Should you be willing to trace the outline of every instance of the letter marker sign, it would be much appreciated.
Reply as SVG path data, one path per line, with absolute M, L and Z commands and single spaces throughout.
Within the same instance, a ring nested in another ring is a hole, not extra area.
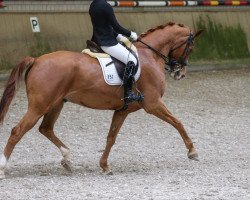
M 33 32 L 40 32 L 40 28 L 38 18 L 36 17 L 30 17 L 31 27 Z

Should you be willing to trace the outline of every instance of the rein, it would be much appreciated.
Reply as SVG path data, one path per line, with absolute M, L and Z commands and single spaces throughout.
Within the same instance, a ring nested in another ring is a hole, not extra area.
M 176 72 L 180 71 L 183 67 L 187 65 L 185 59 L 188 55 L 190 53 L 190 49 L 189 48 L 190 44 L 193 44 L 194 38 L 193 34 L 194 33 L 190 32 L 188 39 L 176 47 L 170 50 L 169 54 L 166 56 L 157 50 L 145 43 L 139 39 L 136 40 L 140 42 L 143 44 L 155 53 L 164 60 L 166 65 L 170 67 L 171 68 L 167 68 L 165 65 L 165 70 L 169 72 L 169 73 Z M 176 59 L 172 58 L 172 53 L 183 45 L 186 44 L 185 48 L 180 58 L 178 59 Z
M 143 44 L 148 47 L 148 48 L 154 52 L 166 62 L 168 62 L 168 56 L 166 56 L 155 49 L 142 41 L 139 39 L 136 40 L 140 42 Z

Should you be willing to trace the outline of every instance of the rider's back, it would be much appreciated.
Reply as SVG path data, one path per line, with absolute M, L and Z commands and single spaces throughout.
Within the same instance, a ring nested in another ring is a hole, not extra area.
M 121 33 L 125 35 L 130 36 L 130 32 L 122 27 L 118 24 L 114 15 L 113 9 L 110 4 L 107 3 L 106 0 L 94 0 L 91 4 L 89 10 L 89 12 L 93 26 L 93 35 L 92 40 L 100 46 L 113 46 L 117 44 L 118 43 L 116 39 L 117 34 L 118 33 Z M 115 30 L 117 33 L 114 33 L 114 28 Z

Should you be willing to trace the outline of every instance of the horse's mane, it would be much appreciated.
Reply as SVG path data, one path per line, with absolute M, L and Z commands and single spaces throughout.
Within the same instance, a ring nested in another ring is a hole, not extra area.
M 167 26 L 171 26 L 178 25 L 180 27 L 185 27 L 184 24 L 177 24 L 173 22 L 169 22 L 166 24 L 157 26 L 148 30 L 140 35 L 139 38 L 140 39 L 157 30 L 165 28 Z

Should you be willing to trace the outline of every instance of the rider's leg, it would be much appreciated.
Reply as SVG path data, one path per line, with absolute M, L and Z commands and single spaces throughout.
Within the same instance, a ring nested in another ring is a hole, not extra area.
M 141 101 L 143 100 L 143 96 L 141 94 L 137 95 L 132 92 L 132 89 L 134 80 L 135 68 L 135 64 L 131 61 L 129 61 L 126 66 L 123 80 L 124 92 L 124 100 L 127 105 L 132 102 L 135 101 Z
M 109 47 L 103 46 L 101 47 L 103 51 L 107 53 L 113 57 L 119 60 L 125 64 L 126 64 L 125 72 L 123 81 L 124 91 L 124 99 L 126 104 L 130 103 L 134 101 L 140 101 L 142 100 L 142 96 L 141 95 L 137 95 L 132 92 L 132 88 L 134 79 L 134 71 L 135 67 L 137 64 L 137 60 L 134 55 L 130 52 L 123 46 L 121 44 L 117 44 L 117 45 Z
M 118 43 L 117 45 L 111 46 L 101 46 L 102 50 L 108 54 L 124 63 L 126 66 L 128 62 L 131 61 L 135 64 L 133 65 L 137 65 L 137 60 L 133 54 L 128 51 L 125 47 Z

